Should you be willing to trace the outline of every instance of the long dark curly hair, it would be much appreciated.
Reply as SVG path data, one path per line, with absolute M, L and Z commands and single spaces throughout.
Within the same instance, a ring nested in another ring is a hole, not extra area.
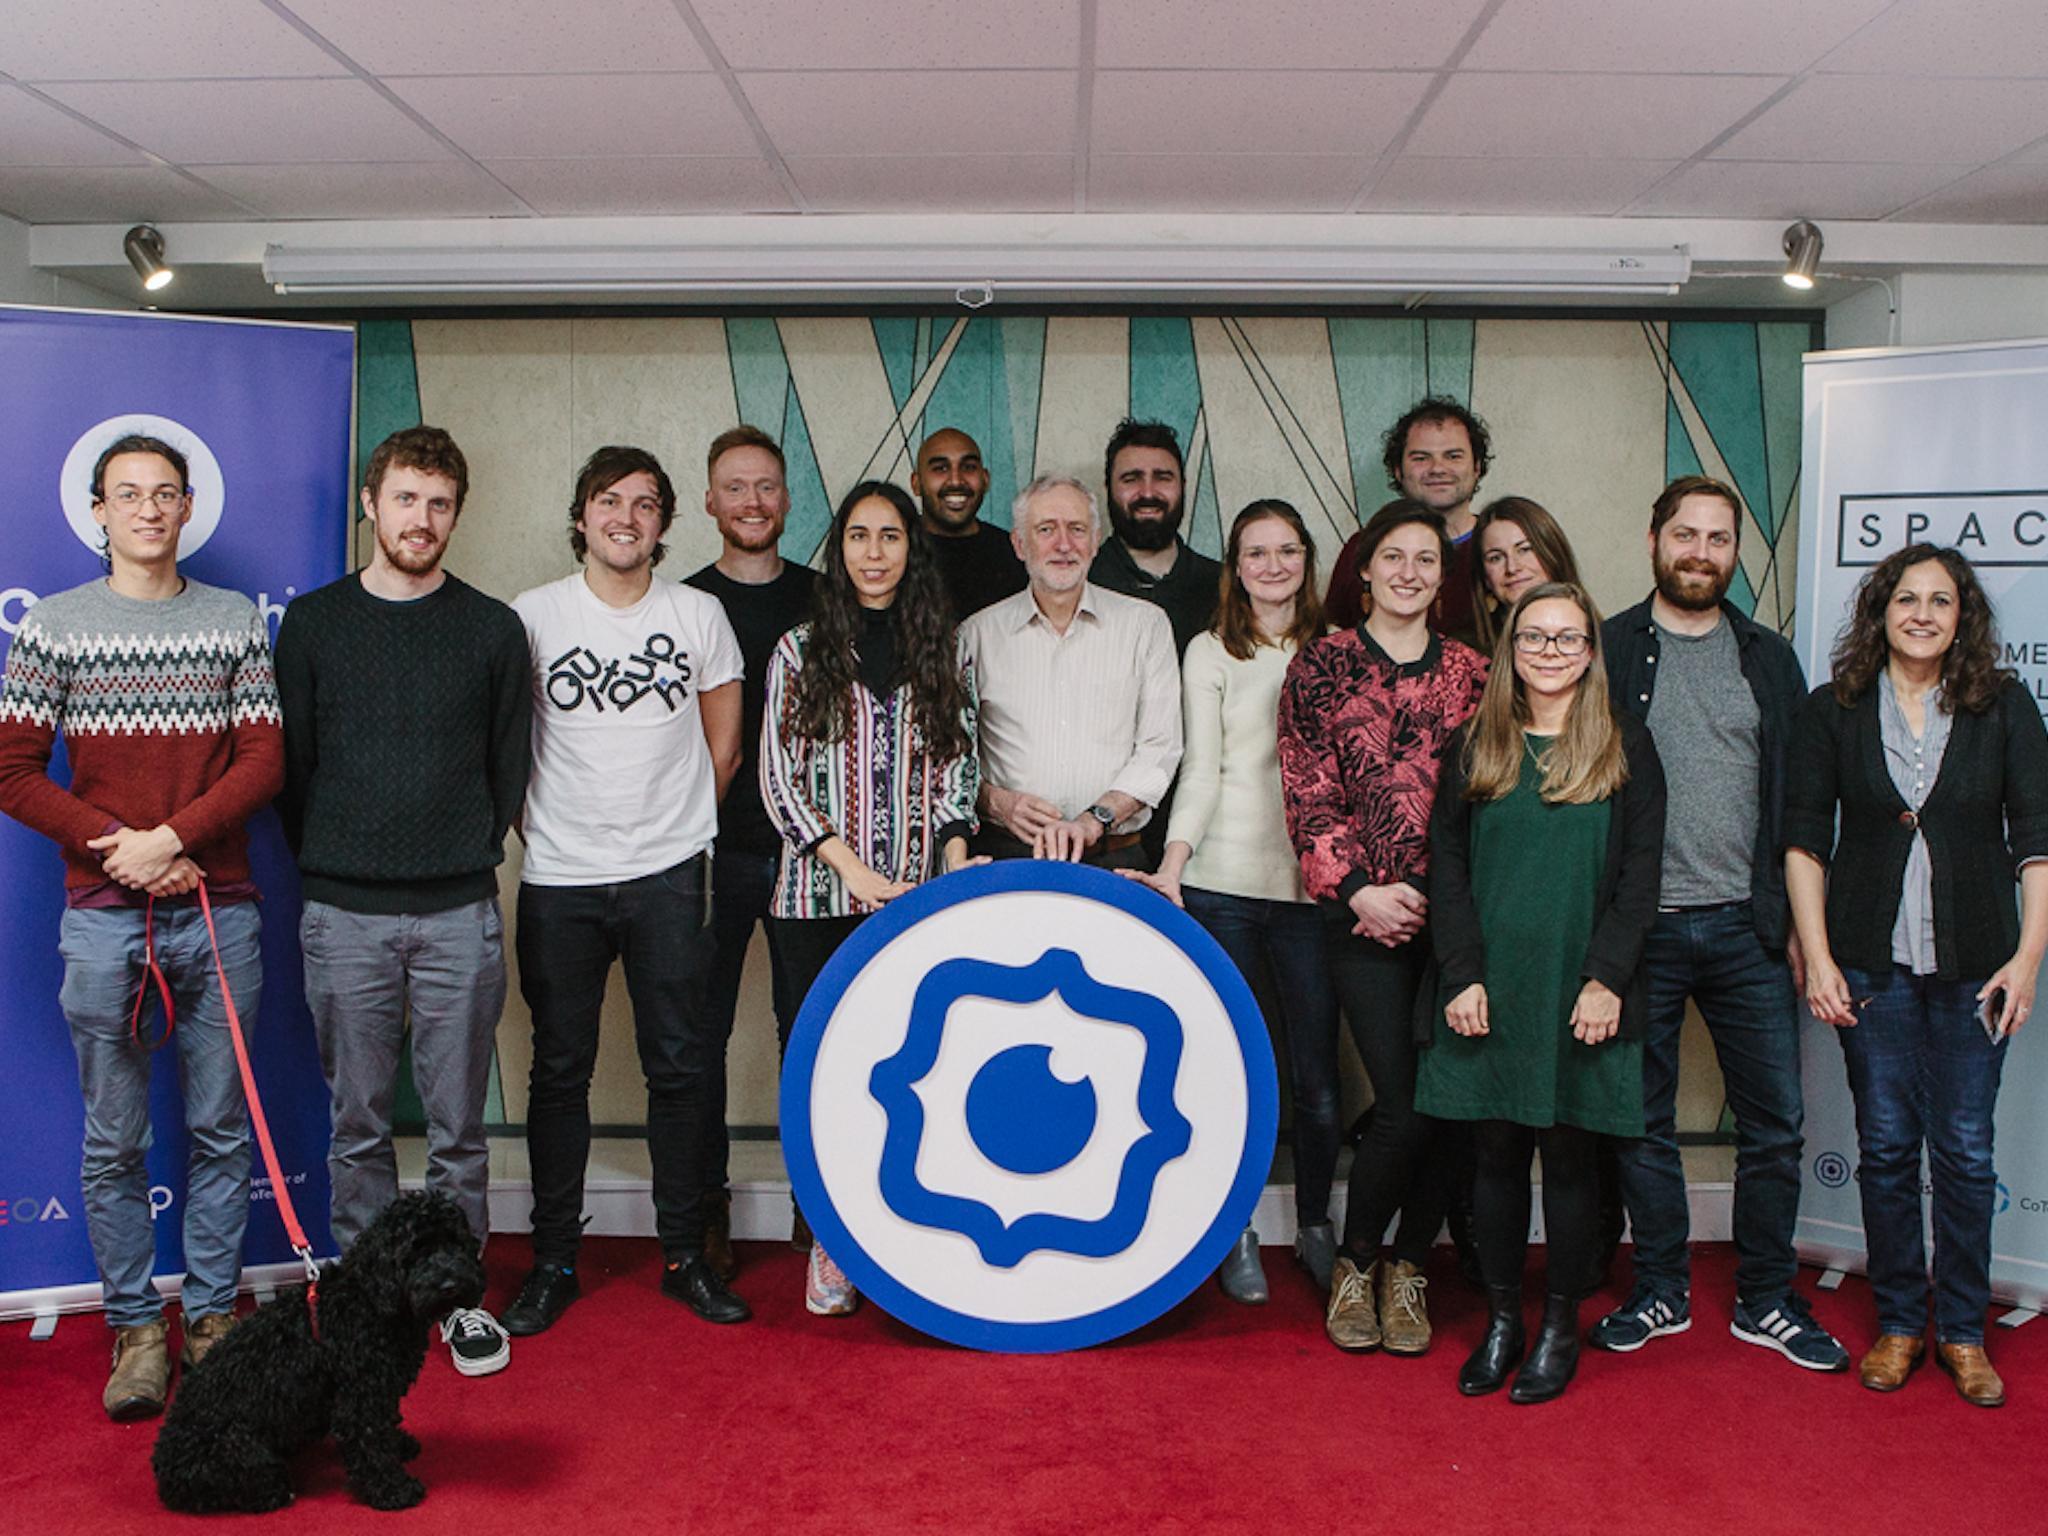
M 844 560 L 845 532 L 855 507 L 876 498 L 889 503 L 907 533 L 905 570 L 889 612 L 897 646 L 900 674 L 909 688 L 913 719 L 930 753 L 943 760 L 964 757 L 975 748 L 962 719 L 968 704 L 955 642 L 953 612 L 918 512 L 907 492 L 890 482 L 864 481 L 845 494 L 825 539 L 822 577 L 813 587 L 809 643 L 780 727 L 788 740 L 837 741 L 850 729 L 853 690 L 858 673 L 857 641 L 863 612 Z
M 1998 645 L 1994 611 L 1968 559 L 1953 548 L 1918 542 L 1893 553 L 1870 570 L 1856 590 L 1849 619 L 1837 639 L 1831 657 L 1831 690 L 1845 708 L 1864 696 L 1888 664 L 1890 649 L 1886 631 L 1886 611 L 1907 569 L 1930 561 L 1941 565 L 1954 583 L 1958 596 L 1958 617 L 1954 641 L 1941 660 L 1941 707 L 1952 714 L 1958 707 L 1978 715 L 1991 708 L 2005 682 L 2016 674 L 1998 664 Z

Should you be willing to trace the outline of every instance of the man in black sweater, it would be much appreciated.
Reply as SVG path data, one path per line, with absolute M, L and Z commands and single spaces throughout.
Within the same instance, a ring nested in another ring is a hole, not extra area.
M 467 487 L 466 461 L 447 433 L 424 425 L 394 434 L 373 452 L 361 498 L 376 541 L 367 567 L 291 602 L 281 623 L 275 661 L 285 721 L 286 784 L 277 806 L 302 871 L 304 979 L 331 1098 L 331 1227 L 345 1251 L 398 1191 L 390 1114 L 409 1017 L 414 1074 L 427 1120 L 427 1185 L 461 1206 L 480 1245 L 487 1236 L 488 1149 L 483 1125 L 488 1079 L 507 982 L 495 870 L 524 796 L 530 767 L 531 677 L 524 628 L 512 610 L 440 569 Z M 489 1375 L 509 1362 L 509 1342 L 496 1320 L 480 1309 L 459 1309 L 442 1327 L 458 1371 Z
M 919 448 L 910 479 L 910 490 L 920 498 L 923 522 L 958 624 L 984 607 L 1024 590 L 1028 579 L 1007 530 L 986 523 L 978 516 L 991 482 L 978 444 L 968 434 L 950 426 L 931 433 Z

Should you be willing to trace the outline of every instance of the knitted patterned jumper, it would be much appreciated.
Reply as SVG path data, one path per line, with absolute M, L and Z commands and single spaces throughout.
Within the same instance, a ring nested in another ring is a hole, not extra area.
M 110 882 L 87 841 L 122 826 L 146 830 L 168 822 L 221 897 L 252 896 L 244 823 L 276 794 L 283 780 L 281 721 L 264 622 L 247 597 L 188 580 L 181 594 L 166 600 L 127 599 L 100 580 L 44 599 L 31 609 L 14 637 L 0 689 L 0 811 L 56 841 L 65 860 L 68 905 L 123 905 L 143 898 Z M 61 729 L 72 770 L 68 789 L 48 775 L 55 737 Z

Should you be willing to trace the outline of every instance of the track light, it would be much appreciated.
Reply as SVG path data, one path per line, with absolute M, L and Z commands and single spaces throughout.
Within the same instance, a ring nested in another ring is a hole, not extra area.
M 140 224 L 129 229 L 123 239 L 123 248 L 127 258 L 147 291 L 156 292 L 170 284 L 175 276 L 174 270 L 166 263 L 163 236 L 154 226 Z
M 1813 288 L 1823 245 L 1822 233 L 1816 225 L 1805 219 L 1788 226 L 1783 235 L 1783 249 L 1789 261 L 1781 279 L 1789 287 L 1804 291 Z

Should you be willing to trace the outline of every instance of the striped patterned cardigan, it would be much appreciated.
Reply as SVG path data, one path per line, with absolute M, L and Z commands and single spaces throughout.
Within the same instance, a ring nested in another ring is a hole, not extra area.
M 819 918 L 864 915 L 872 909 L 852 899 L 838 875 L 814 853 L 819 844 L 836 834 L 872 869 L 892 880 L 915 885 L 939 873 L 945 834 L 972 834 L 979 786 L 978 754 L 971 748 L 962 758 L 934 759 L 913 719 L 907 684 L 880 699 L 856 680 L 849 730 L 840 741 L 795 740 L 781 728 L 811 635 L 808 623 L 785 633 L 769 662 L 759 761 L 763 805 L 784 843 L 770 912 L 780 918 Z M 969 702 L 964 721 L 971 742 L 975 731 L 975 685 L 970 662 L 961 661 Z

